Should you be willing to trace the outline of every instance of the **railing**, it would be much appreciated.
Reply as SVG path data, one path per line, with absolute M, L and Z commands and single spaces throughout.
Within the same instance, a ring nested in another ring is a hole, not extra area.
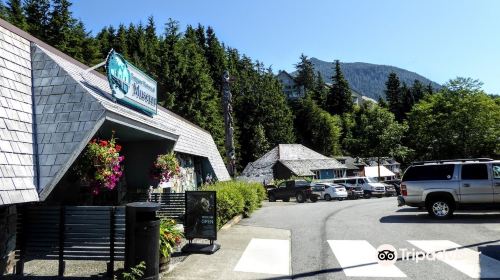
M 170 218 L 176 220 L 181 223 L 183 223 L 185 211 L 185 193 L 151 193 L 150 197 L 146 194 L 141 194 L 136 198 L 140 201 L 149 201 L 159 203 L 161 206 L 160 210 L 156 213 L 159 218 Z

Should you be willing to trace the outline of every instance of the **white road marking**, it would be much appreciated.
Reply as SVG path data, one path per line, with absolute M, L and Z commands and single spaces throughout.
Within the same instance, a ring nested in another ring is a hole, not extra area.
M 494 278 L 500 276 L 500 261 L 494 259 L 485 255 L 483 255 L 476 251 L 468 248 L 463 248 L 456 250 L 450 250 L 454 248 L 459 248 L 462 246 L 449 240 L 407 240 L 412 244 L 427 253 L 431 253 L 445 250 L 449 250 L 442 253 L 434 254 L 437 259 L 451 266 L 461 272 L 472 278 Z
M 357 277 L 407 277 L 401 270 L 394 265 L 381 265 L 378 263 L 377 252 L 376 248 L 371 245 L 365 240 L 327 240 L 330 246 L 344 272 L 346 276 Z
M 259 273 L 283 275 L 290 275 L 290 240 L 266 239 L 259 239 L 253 238 L 248 245 L 242 255 L 234 269 L 234 271 Z

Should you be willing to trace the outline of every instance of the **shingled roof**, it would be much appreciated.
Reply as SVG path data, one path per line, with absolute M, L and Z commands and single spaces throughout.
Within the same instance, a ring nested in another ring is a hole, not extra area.
M 46 197 L 64 174 L 91 138 L 106 119 L 122 119 L 169 139 L 176 141 L 175 151 L 208 158 L 218 180 L 228 180 L 230 177 L 211 135 L 206 131 L 194 125 L 165 109 L 159 109 L 156 115 L 151 117 L 111 101 L 111 91 L 106 79 L 83 68 L 33 43 L 32 48 L 33 82 L 36 105 L 38 141 L 40 158 L 40 195 L 42 199 Z M 52 140 L 55 134 L 60 134 L 69 140 L 60 139 Z
M 346 169 L 347 167 L 336 160 L 316 152 L 300 144 L 280 144 L 255 161 L 248 164 L 243 171 L 239 179 L 254 181 L 265 181 L 267 182 L 273 179 L 273 168 L 276 162 L 280 162 L 297 176 L 314 176 L 313 170 L 334 169 Z

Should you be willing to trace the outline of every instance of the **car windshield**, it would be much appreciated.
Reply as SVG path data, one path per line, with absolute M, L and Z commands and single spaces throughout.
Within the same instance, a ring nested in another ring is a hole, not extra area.
M 368 183 L 376 183 L 379 181 L 375 178 L 371 177 L 367 177 L 366 180 Z

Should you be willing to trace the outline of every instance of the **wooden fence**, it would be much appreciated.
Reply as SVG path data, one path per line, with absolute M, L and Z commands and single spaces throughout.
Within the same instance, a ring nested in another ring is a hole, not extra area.
M 18 253 L 17 274 L 24 274 L 24 262 L 34 259 L 54 259 L 59 261 L 58 275 L 63 277 L 65 268 L 64 260 L 91 260 L 108 261 L 108 275 L 113 276 L 115 260 L 124 260 L 125 242 L 125 207 L 103 206 L 26 206 L 20 209 L 18 219 L 18 234 L 17 241 Z

